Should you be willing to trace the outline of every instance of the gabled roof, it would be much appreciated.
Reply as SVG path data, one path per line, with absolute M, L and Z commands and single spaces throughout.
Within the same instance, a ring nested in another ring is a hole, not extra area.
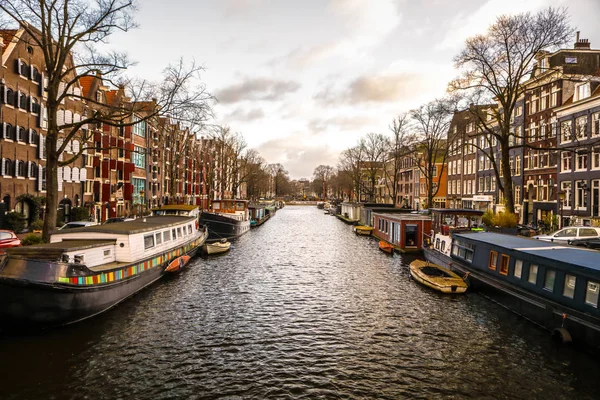
M 97 78 L 93 76 L 84 76 L 79 79 L 82 90 L 82 93 L 85 98 L 89 97 L 90 91 L 94 81 Z
M 13 39 L 17 32 L 16 28 L 11 30 L 7 29 L 2 29 L 4 30 L 0 30 L 0 38 L 1 36 L 4 42 L 4 46 L 7 46 Z

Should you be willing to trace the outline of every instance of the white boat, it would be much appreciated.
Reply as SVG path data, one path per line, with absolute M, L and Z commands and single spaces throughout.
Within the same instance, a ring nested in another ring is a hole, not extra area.
M 169 271 L 177 271 L 183 268 L 205 242 L 209 232 L 198 223 L 197 214 L 188 209 L 187 215 L 169 215 L 140 218 L 136 220 L 57 231 L 51 234 L 51 243 L 20 247 L 8 250 L 6 255 L 0 256 L 0 326 L 9 329 L 27 325 L 48 326 L 68 324 L 88 318 L 107 310 L 160 278 Z
M 218 242 L 208 243 L 206 243 L 203 247 L 204 254 L 211 255 L 219 254 L 227 252 L 230 249 L 231 243 L 224 239 Z

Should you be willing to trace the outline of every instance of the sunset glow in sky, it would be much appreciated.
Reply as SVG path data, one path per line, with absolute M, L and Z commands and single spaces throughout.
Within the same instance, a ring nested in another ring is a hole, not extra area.
M 581 37 L 589 39 L 593 48 L 600 48 L 600 0 L 421 0 L 311 0 L 297 1 L 275 0 L 142 0 L 136 17 L 139 28 L 127 33 L 113 35 L 111 43 L 129 54 L 138 64 L 131 72 L 145 78 L 157 79 L 165 65 L 180 59 L 193 60 L 207 67 L 202 79 L 219 101 L 215 108 L 217 124 L 230 126 L 232 130 L 243 134 L 250 147 L 255 148 L 270 163 L 281 162 L 293 178 L 310 177 L 318 164 L 336 165 L 341 151 L 356 144 L 360 136 L 369 132 L 388 133 L 391 120 L 401 113 L 444 94 L 448 81 L 454 77 L 453 58 L 461 49 L 465 39 L 476 33 L 483 33 L 499 14 L 538 10 L 550 5 L 568 7 L 574 27 L 581 31 Z

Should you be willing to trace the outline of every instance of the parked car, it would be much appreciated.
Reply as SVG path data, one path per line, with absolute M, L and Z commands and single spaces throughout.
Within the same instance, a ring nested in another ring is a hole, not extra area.
M 71 229 L 89 226 L 98 225 L 98 223 L 91 221 L 72 221 L 65 224 L 58 229 L 59 230 Z
M 13 231 L 7 230 L 0 230 L 0 249 L 10 248 L 15 247 L 21 246 L 21 241 Z
M 566 227 L 551 234 L 545 235 L 539 235 L 532 237 L 536 239 L 567 244 L 572 241 L 583 239 L 594 239 L 600 237 L 600 228 L 594 227 Z
M 596 250 L 600 249 L 600 238 L 596 237 L 591 237 L 593 238 L 587 238 L 571 240 L 568 241 L 568 244 L 571 245 L 589 248 L 590 249 L 596 249 Z
M 119 222 L 129 221 L 133 221 L 135 218 L 117 217 L 112 217 L 114 218 L 109 218 L 101 224 L 107 224 Z
M 528 225 L 524 225 L 518 224 L 517 227 L 517 234 L 521 236 L 532 237 L 536 235 L 537 235 L 538 231 L 532 227 Z

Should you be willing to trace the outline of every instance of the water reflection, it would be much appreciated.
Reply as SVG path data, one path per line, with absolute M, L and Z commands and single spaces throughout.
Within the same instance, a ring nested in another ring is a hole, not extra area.
M 241 237 L 225 255 L 207 259 L 197 258 L 191 268 L 182 274 L 156 284 L 108 313 L 74 326 L 23 337 L 4 337 L 0 343 L 2 384 L 1 398 L 196 398 L 370 398 L 387 399 L 410 398 L 595 398 L 597 391 L 598 362 L 582 353 L 553 347 L 548 334 L 477 294 L 445 297 L 416 284 L 408 276 L 409 257 L 391 257 L 379 251 L 375 240 L 355 235 L 348 226 L 312 207 L 286 207 L 266 224 Z

